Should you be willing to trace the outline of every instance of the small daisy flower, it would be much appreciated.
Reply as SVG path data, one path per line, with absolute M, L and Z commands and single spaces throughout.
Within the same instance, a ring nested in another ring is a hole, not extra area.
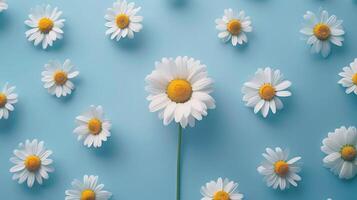
M 5 118 L 3 119 L 8 119 L 9 115 L 9 112 L 14 110 L 14 106 L 13 106 L 18 100 L 18 96 L 14 91 L 16 87 L 14 86 L 9 86 L 7 82 L 0 93 L 0 119 Z
M 296 162 L 302 158 L 300 157 L 295 157 L 289 160 L 288 159 L 289 154 L 287 150 L 282 150 L 281 148 L 277 147 L 275 151 L 269 148 L 266 149 L 266 153 L 261 154 L 266 160 L 261 163 L 263 164 L 256 169 L 262 175 L 263 175 L 268 187 L 272 187 L 275 189 L 280 188 L 280 190 L 288 189 L 290 185 L 297 186 L 297 181 L 301 181 L 301 177 L 297 174 L 301 169 L 297 166 Z
M 143 27 L 141 23 L 144 17 L 136 15 L 141 9 L 141 7 L 136 7 L 134 2 L 127 3 L 127 0 L 118 0 L 113 3 L 113 7 L 108 8 L 105 18 L 108 22 L 105 23 L 105 26 L 109 28 L 106 32 L 106 35 L 112 35 L 109 37 L 113 40 L 115 37 L 118 42 L 121 38 L 127 37 L 131 39 L 134 38 L 134 32 L 139 32 Z
M 343 126 L 337 129 L 333 132 L 328 133 L 328 137 L 322 140 L 323 145 L 321 149 L 327 156 L 323 160 L 326 167 L 330 168 L 331 171 L 342 179 L 351 179 L 356 175 L 357 171 L 357 158 L 356 160 L 357 152 L 357 132 L 355 127 L 351 127 L 347 128 Z
M 180 57 L 180 56 L 175 59 L 169 58 L 163 58 L 161 62 L 156 62 L 156 69 L 151 74 L 146 77 L 147 84 L 146 89 L 150 94 L 146 99 L 150 101 L 149 110 L 152 112 L 159 112 L 159 118 L 163 119 L 164 125 L 168 125 L 174 120 L 184 128 L 189 124 L 192 128 L 195 124 L 195 120 L 201 120 L 203 116 L 207 116 L 207 109 L 211 109 L 215 108 L 215 100 L 209 95 L 213 90 L 213 80 L 207 76 L 206 66 L 200 63 L 200 61 L 187 57 Z
M 279 70 L 273 70 L 269 67 L 264 69 L 258 69 L 253 79 L 248 82 L 244 83 L 242 90 L 243 95 L 243 101 L 246 102 L 246 106 L 254 108 L 254 113 L 261 111 L 263 117 L 267 117 L 270 109 L 274 115 L 277 109 L 283 109 L 283 104 L 279 97 L 286 97 L 291 96 L 291 92 L 286 90 L 291 86 L 291 82 L 283 79 L 283 75 L 281 74 Z
M 250 17 L 245 15 L 245 11 L 240 11 L 237 16 L 232 9 L 225 9 L 224 12 L 224 16 L 215 20 L 216 24 L 216 28 L 219 32 L 218 37 L 224 41 L 225 42 L 229 42 L 227 41 L 231 40 L 232 45 L 235 46 L 238 44 L 242 45 L 244 43 L 248 42 L 248 40 L 246 34 L 247 33 L 252 31 L 251 22 Z
M 321 10 L 317 17 L 314 13 L 308 10 L 304 16 L 306 22 L 306 26 L 299 31 L 304 35 L 308 36 L 307 40 L 307 44 L 311 46 L 311 51 L 314 53 L 321 53 L 323 57 L 327 57 L 330 53 L 331 49 L 330 43 L 339 46 L 343 46 L 342 42 L 344 41 L 343 35 L 345 33 L 342 26 L 343 20 L 338 20 L 336 16 L 334 15 L 329 16 L 328 12 L 325 10 Z
M 19 145 L 19 149 L 15 149 L 13 153 L 14 153 L 15 157 L 10 158 L 10 161 L 15 164 L 10 170 L 11 173 L 14 173 L 13 180 L 17 180 L 18 178 L 18 183 L 21 184 L 27 180 L 28 187 L 32 187 L 34 185 L 35 179 L 39 184 L 43 184 L 43 179 L 49 179 L 49 172 L 53 172 L 54 168 L 51 165 L 53 161 L 48 157 L 52 154 L 52 150 L 47 150 L 44 146 L 44 142 L 42 141 L 38 142 L 38 139 L 31 140 L 33 141 L 26 140 L 25 144 L 21 143 Z
M 338 81 L 339 85 L 340 84 L 344 87 L 346 87 L 345 93 L 349 94 L 353 92 L 357 95 L 357 57 L 351 64 L 350 62 L 350 67 L 347 66 L 343 68 L 343 72 L 340 72 L 339 75 L 343 78 Z
M 61 14 L 62 16 L 62 11 L 59 11 L 57 7 L 53 8 L 49 5 L 41 5 L 43 6 L 38 6 L 31 10 L 31 14 L 29 15 L 29 19 L 25 21 L 25 24 L 31 28 L 25 34 L 29 41 L 33 41 L 35 46 L 36 46 L 42 42 L 42 48 L 45 49 L 49 46 L 52 46 L 54 41 L 58 39 L 62 39 L 64 33 L 62 29 L 64 25 L 65 19 L 60 19 Z
M 58 61 L 51 61 L 44 66 L 45 70 L 42 73 L 42 82 L 44 82 L 44 88 L 48 89 L 48 92 L 53 95 L 56 95 L 56 97 L 66 96 L 71 94 L 73 89 L 74 89 L 74 84 L 69 80 L 78 76 L 79 75 L 79 71 L 74 71 L 74 67 L 70 60 L 66 59 L 63 65 Z
M 238 183 L 233 182 L 226 179 L 218 178 L 217 182 L 213 181 L 206 183 L 206 185 L 201 187 L 201 193 L 204 197 L 200 200 L 242 200 L 243 198 L 243 194 L 241 194 L 237 191 Z
M 96 148 L 101 147 L 102 143 L 102 141 L 107 141 L 107 138 L 111 136 L 110 130 L 111 128 L 111 124 L 109 120 L 105 119 L 104 112 L 102 106 L 94 106 L 92 105 L 88 111 L 76 117 L 76 122 L 78 126 L 78 127 L 74 129 L 74 133 L 78 134 L 78 140 L 84 140 L 84 145 L 91 147 L 92 145 Z
M 71 183 L 73 189 L 65 191 L 65 196 L 66 194 L 65 200 L 108 200 L 113 195 L 110 192 L 103 190 L 104 186 L 104 184 L 98 184 L 98 176 L 89 175 L 85 175 L 82 182 L 76 179 Z
M 1 12 L 8 9 L 8 5 L 5 0 L 0 0 L 0 12 Z

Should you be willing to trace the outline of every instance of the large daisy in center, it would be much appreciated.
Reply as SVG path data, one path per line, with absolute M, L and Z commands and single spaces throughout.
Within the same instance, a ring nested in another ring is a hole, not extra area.
M 254 113 L 261 111 L 263 117 L 267 117 L 270 109 L 275 115 L 277 109 L 283 109 L 283 104 L 279 97 L 286 97 L 291 96 L 291 92 L 286 90 L 291 86 L 291 82 L 283 79 L 283 75 L 280 72 L 280 70 L 273 70 L 269 67 L 264 69 L 258 69 L 253 79 L 245 83 L 242 89 L 243 95 L 244 93 L 243 99 L 248 107 L 254 107 Z
M 164 58 L 159 62 L 156 63 L 156 69 L 151 74 L 146 77 L 147 84 L 146 89 L 150 94 L 147 98 L 150 102 L 149 108 L 151 112 L 159 111 L 159 117 L 163 119 L 164 125 L 167 125 L 174 120 L 184 128 L 189 124 L 192 128 L 195 124 L 195 120 L 201 120 L 203 116 L 207 116 L 207 109 L 211 109 L 215 108 L 215 100 L 209 95 L 213 90 L 213 80 L 207 76 L 206 66 L 200 63 L 201 62 L 192 58 L 179 56 L 175 59 L 169 58 Z

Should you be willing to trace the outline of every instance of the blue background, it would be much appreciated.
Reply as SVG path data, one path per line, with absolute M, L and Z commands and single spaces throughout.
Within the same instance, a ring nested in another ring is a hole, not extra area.
M 337 127 L 356 125 L 356 95 L 346 95 L 343 88 L 336 83 L 339 79 L 338 73 L 356 57 L 357 41 L 356 34 L 357 2 L 353 0 L 228 0 L 214 1 L 192 0 L 135 0 L 143 8 L 140 14 L 144 16 L 144 28 L 134 40 L 112 41 L 105 35 L 104 16 L 107 8 L 112 5 L 112 0 L 64 1 L 26 1 L 9 1 L 9 10 L 0 14 L 0 85 L 7 81 L 17 86 L 19 101 L 9 120 L 0 120 L 0 193 L 2 199 L 42 199 L 51 200 L 64 198 L 64 193 L 74 178 L 81 179 L 85 173 L 98 175 L 105 188 L 114 194 L 113 199 L 174 199 L 177 131 L 177 125 L 163 126 L 156 113 L 149 113 L 146 98 L 144 77 L 154 69 L 154 62 L 165 56 L 172 57 L 187 55 L 199 59 L 208 66 L 208 72 L 215 80 L 215 91 L 213 95 L 217 103 L 217 109 L 209 111 L 209 115 L 194 128 L 189 128 L 184 131 L 182 182 L 182 200 L 200 199 L 200 187 L 207 182 L 222 176 L 239 182 L 239 190 L 245 195 L 245 199 L 310 199 L 317 200 L 329 197 L 339 200 L 356 198 L 357 180 L 344 181 L 339 179 L 322 166 L 323 154 L 320 149 L 322 139 Z M 283 100 L 285 109 L 265 120 L 242 103 L 241 86 L 253 75 L 257 68 L 267 66 L 279 68 L 292 83 L 293 96 Z M 8 161 L 18 143 L 33 138 L 44 140 L 48 148 L 54 151 L 53 157 L 56 170 L 41 188 L 37 185 L 31 189 L 12 180 L 8 170 L 13 165 Z M 303 14 L 308 10 L 317 11 L 321 6 L 345 21 L 345 45 L 341 48 L 333 48 L 331 56 L 325 59 L 318 55 L 312 55 L 299 32 L 303 22 Z M 290 148 L 291 156 L 302 156 L 303 165 L 302 178 L 299 187 L 282 192 L 267 187 L 256 170 L 262 159 L 261 153 L 268 147 Z M 63 41 L 55 43 L 55 47 L 44 51 L 26 40 L 24 33 L 27 29 L 23 23 L 32 7 L 44 3 L 50 3 L 64 11 L 65 24 Z M 103 105 L 107 115 L 113 121 L 112 138 L 100 149 L 87 149 L 72 132 L 75 127 L 74 118 L 92 104 Z M 47 93 L 40 80 L 44 64 L 53 59 L 63 60 L 70 58 L 82 73 L 75 81 L 77 88 L 70 98 L 58 99 Z M 236 11 L 243 9 L 252 18 L 254 30 L 249 36 L 249 43 L 242 47 L 235 48 L 228 44 L 223 44 L 217 37 L 214 20 L 222 15 L 225 8 L 232 8 Z

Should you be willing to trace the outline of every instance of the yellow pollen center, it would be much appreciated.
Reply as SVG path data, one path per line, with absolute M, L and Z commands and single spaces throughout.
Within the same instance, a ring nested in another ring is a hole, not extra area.
M 41 32 L 43 33 L 47 33 L 51 31 L 54 25 L 54 22 L 50 19 L 45 17 L 41 19 L 40 19 L 38 23 L 38 27 Z
M 7 101 L 7 97 L 4 93 L 0 93 L 0 108 L 4 107 L 6 105 Z
M 98 135 L 102 130 L 102 123 L 99 119 L 95 118 L 91 119 L 88 122 L 88 128 L 90 132 L 94 135 Z
M 288 163 L 282 160 L 278 161 L 274 164 L 274 169 L 275 173 L 282 177 L 286 176 L 287 175 L 289 171 L 289 167 Z
M 167 94 L 170 100 L 177 103 L 184 103 L 190 99 L 193 91 L 192 92 L 192 87 L 190 83 L 188 81 L 180 79 L 175 79 L 170 82 L 167 87 Z
M 214 200 L 230 200 L 230 197 L 228 193 L 224 191 L 219 191 L 215 193 L 213 199 Z
M 356 148 L 354 146 L 350 145 L 344 145 L 346 146 L 342 147 L 341 152 L 340 150 L 341 156 L 345 161 L 351 161 L 355 160 L 357 153 Z
M 128 16 L 125 14 L 119 14 L 116 18 L 116 22 L 117 26 L 121 29 L 127 28 L 129 24 L 130 20 Z
M 242 26 L 240 21 L 236 19 L 233 19 L 229 21 L 227 25 L 227 30 L 233 35 L 238 35 L 241 31 Z
M 39 157 L 35 155 L 31 155 L 29 156 L 25 159 L 24 164 L 27 170 L 28 170 L 32 172 L 36 171 L 40 168 L 41 164 L 41 161 Z
M 352 77 L 352 81 L 356 86 L 357 84 L 357 73 L 355 73 Z
M 314 27 L 313 32 L 316 37 L 321 40 L 326 40 L 330 37 L 331 33 L 331 31 L 328 25 L 321 23 L 319 24 L 318 24 Z
M 66 72 L 62 71 L 56 71 L 54 74 L 54 80 L 57 85 L 64 85 L 68 79 L 67 74 Z
M 259 94 L 262 99 L 270 101 L 268 100 L 270 100 L 275 96 L 276 92 L 275 88 L 270 84 L 268 83 L 266 83 L 262 85 L 259 90 Z
M 94 200 L 96 199 L 96 195 L 94 191 L 90 189 L 85 189 L 87 190 L 82 191 L 81 195 L 80 200 Z

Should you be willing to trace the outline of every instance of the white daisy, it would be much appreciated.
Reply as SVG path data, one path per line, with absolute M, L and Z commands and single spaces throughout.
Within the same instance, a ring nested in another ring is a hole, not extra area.
M 238 183 L 233 182 L 226 179 L 218 178 L 217 182 L 213 181 L 206 183 L 206 185 L 201 187 L 201 193 L 204 197 L 200 199 L 203 200 L 239 200 L 243 199 L 243 194 L 241 194 L 237 191 Z
M 64 25 L 65 19 L 60 19 L 61 14 L 62 16 L 62 11 L 59 11 L 57 7 L 53 8 L 49 5 L 44 5 L 38 6 L 31 10 L 31 14 L 29 15 L 29 19 L 25 21 L 25 24 L 31 28 L 25 34 L 29 41 L 33 41 L 35 46 L 42 42 L 42 48 L 45 49 L 49 46 L 52 46 L 54 41 L 58 39 L 62 39 L 64 33 L 62 29 Z
M 110 35 L 111 39 L 116 39 L 118 42 L 122 38 L 127 37 L 131 39 L 134 38 L 134 32 L 139 32 L 143 27 L 141 23 L 144 17 L 135 15 L 140 11 L 141 7 L 136 7 L 134 2 L 127 3 L 127 0 L 118 0 L 113 3 L 113 7 L 108 9 L 105 18 L 108 22 L 105 23 L 105 26 L 109 28 L 106 32 L 106 35 Z
M 342 42 L 344 41 L 343 35 L 345 33 L 342 26 L 343 20 L 338 20 L 336 16 L 334 15 L 329 16 L 328 12 L 325 10 L 321 10 L 317 16 L 312 11 L 307 11 L 304 17 L 306 24 L 304 28 L 299 31 L 308 36 L 307 40 L 307 44 L 311 46 L 311 51 L 315 53 L 321 53 L 323 57 L 327 57 L 330 53 L 331 49 L 330 43 L 338 46 L 342 46 Z
M 17 180 L 18 178 L 18 183 L 21 184 L 27 180 L 28 187 L 32 187 L 35 181 L 42 185 L 43 179 L 49 179 L 49 172 L 53 172 L 54 168 L 51 165 L 53 161 L 48 157 L 52 154 L 52 150 L 46 150 L 45 146 L 43 141 L 38 142 L 38 139 L 31 140 L 33 141 L 26 140 L 25 144 L 21 143 L 19 145 L 19 149 L 15 149 L 13 153 L 14 153 L 15 157 L 11 157 L 10 161 L 15 164 L 10 170 L 11 173 L 14 173 L 13 180 Z
M 291 86 L 291 82 L 283 79 L 283 75 L 280 72 L 280 70 L 273 70 L 269 67 L 264 69 L 258 69 L 255 75 L 251 81 L 245 83 L 242 89 L 243 97 L 243 101 L 246 102 L 246 106 L 250 107 L 254 107 L 254 113 L 258 113 L 260 111 L 265 118 L 268 114 L 270 109 L 275 115 L 277 109 L 283 109 L 283 104 L 279 97 L 286 97 L 291 96 L 291 92 L 286 90 Z
M 262 163 L 262 165 L 257 168 L 258 172 L 263 175 L 268 187 L 272 187 L 275 189 L 277 189 L 279 185 L 280 190 L 283 190 L 289 188 L 290 184 L 296 187 L 297 185 L 297 181 L 301 181 L 301 177 L 297 174 L 301 169 L 297 166 L 296 162 L 302 158 L 300 157 L 295 157 L 287 161 L 289 155 L 288 150 L 282 150 L 281 148 L 277 147 L 275 151 L 269 148 L 266 149 L 266 153 L 262 154 L 265 159 Z
M 70 60 L 66 59 L 63 65 L 58 61 L 51 61 L 43 67 L 46 69 L 42 72 L 42 82 L 44 82 L 44 88 L 48 89 L 48 92 L 53 95 L 56 95 L 56 97 L 66 96 L 71 94 L 73 89 L 74 89 L 74 84 L 69 80 L 78 76 L 79 75 L 79 71 L 74 71 L 74 67 Z
M 13 106 L 18 100 L 18 96 L 14 91 L 16 87 L 14 86 L 12 86 L 10 87 L 7 82 L 0 93 L 0 119 L 5 118 L 3 119 L 8 119 L 9 115 L 9 112 L 14 110 L 14 106 Z
M 4 10 L 8 9 L 8 5 L 5 0 L 0 0 L 0 12 L 4 11 Z
M 69 190 L 66 190 L 65 193 L 66 195 L 65 200 L 108 200 L 113 195 L 110 192 L 103 190 L 104 186 L 104 184 L 98 184 L 98 176 L 89 175 L 85 175 L 82 182 L 76 179 L 71 183 L 73 189 Z
M 235 46 L 238 44 L 242 45 L 244 43 L 248 42 L 247 38 L 246 33 L 252 31 L 251 21 L 249 16 L 245 16 L 245 12 L 241 10 L 237 16 L 232 9 L 225 9 L 224 12 L 224 16 L 215 20 L 216 24 L 216 28 L 219 32 L 218 37 L 224 41 L 225 42 L 229 42 L 227 41 L 231 40 L 232 45 Z
M 151 112 L 159 111 L 159 116 L 163 121 L 164 125 L 168 125 L 173 119 L 177 123 L 180 123 L 184 129 L 188 123 L 192 128 L 195 124 L 195 119 L 200 120 L 207 115 L 207 109 L 211 109 L 215 108 L 215 100 L 209 95 L 213 90 L 213 80 L 207 76 L 206 66 L 200 63 L 200 61 L 187 57 L 180 57 L 180 56 L 175 59 L 169 58 L 163 58 L 161 62 L 156 62 L 156 69 L 151 74 L 146 77 L 147 84 L 146 89 L 150 94 L 147 98 L 150 103 L 149 108 Z
M 322 140 L 323 145 L 321 148 L 322 151 L 328 155 L 323 159 L 323 161 L 326 167 L 330 168 L 331 171 L 342 179 L 351 179 L 356 175 L 357 171 L 357 161 L 356 157 L 357 153 L 357 132 L 355 127 L 350 127 L 347 129 L 343 126 L 337 129 L 333 132 L 328 133 L 328 137 Z
M 343 72 L 340 72 L 339 75 L 343 78 L 338 81 L 339 85 L 340 84 L 344 87 L 346 87 L 345 93 L 349 94 L 353 92 L 357 95 L 357 57 L 351 64 L 350 62 L 350 67 L 346 66 L 347 67 L 343 67 Z
M 102 143 L 102 141 L 107 141 L 107 138 L 111 136 L 110 130 L 111 128 L 111 124 L 109 120 L 105 119 L 104 112 L 102 106 L 94 106 L 92 105 L 88 111 L 76 117 L 76 122 L 78 126 L 78 127 L 74 129 L 74 133 L 78 134 L 78 140 L 84 139 L 84 145 L 91 147 L 92 145 L 96 148 L 101 147 Z

